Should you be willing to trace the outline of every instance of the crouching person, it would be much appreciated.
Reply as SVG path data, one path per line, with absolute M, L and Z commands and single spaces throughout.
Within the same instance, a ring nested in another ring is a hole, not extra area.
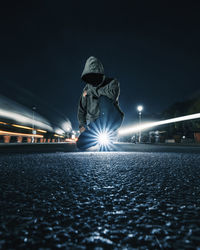
M 92 56 L 87 59 L 81 78 L 86 84 L 81 95 L 79 104 L 78 109 L 78 118 L 80 133 L 77 143 L 77 147 L 82 150 L 84 150 L 97 145 L 98 144 L 97 135 L 105 131 L 108 131 L 108 133 L 113 133 L 121 126 L 123 119 L 124 115 L 119 107 L 119 103 L 118 101 L 120 92 L 120 88 L 119 83 L 116 79 L 106 77 L 104 73 L 104 69 L 102 63 L 95 57 Z

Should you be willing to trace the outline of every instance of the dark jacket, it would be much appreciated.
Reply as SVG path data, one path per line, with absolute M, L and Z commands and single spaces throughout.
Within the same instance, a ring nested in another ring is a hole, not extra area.
M 100 111 L 99 108 L 98 98 L 102 95 L 106 96 L 112 100 L 113 100 L 113 103 L 122 115 L 123 117 L 123 113 L 120 109 L 118 100 L 120 92 L 120 85 L 117 79 L 109 78 L 105 77 L 104 72 L 103 66 L 100 61 L 96 58 L 95 57 L 91 57 L 87 59 L 81 78 L 86 82 L 86 85 L 82 92 L 86 91 L 87 91 L 87 94 L 84 98 L 83 93 L 82 93 L 79 104 L 78 109 L 78 115 L 79 127 L 84 126 L 87 124 L 87 120 L 91 122 L 97 119 L 99 116 Z M 93 75 L 101 77 L 99 84 L 95 85 L 88 82 L 91 77 L 91 75 Z

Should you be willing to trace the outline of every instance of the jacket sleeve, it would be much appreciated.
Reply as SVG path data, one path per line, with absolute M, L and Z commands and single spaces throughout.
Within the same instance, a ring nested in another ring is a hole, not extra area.
M 106 96 L 114 101 L 118 101 L 119 96 L 120 92 L 120 86 L 119 82 L 115 79 L 113 79 L 109 84 L 105 85 L 105 86 L 98 89 L 98 94 L 99 96 L 103 95 Z
M 84 98 L 82 94 L 79 101 L 78 109 L 78 113 L 77 116 L 79 124 L 79 127 L 85 126 L 86 124 L 86 113 L 87 115 L 86 106 L 86 98 L 85 96 Z

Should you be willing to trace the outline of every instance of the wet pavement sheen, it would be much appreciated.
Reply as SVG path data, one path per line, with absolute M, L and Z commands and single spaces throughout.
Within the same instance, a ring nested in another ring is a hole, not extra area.
M 5 249 L 96 249 L 150 249 L 200 249 L 200 155 L 191 153 L 125 152 L 88 152 L 78 153 L 69 153 L 6 154 L 0 156 L 0 248 Z

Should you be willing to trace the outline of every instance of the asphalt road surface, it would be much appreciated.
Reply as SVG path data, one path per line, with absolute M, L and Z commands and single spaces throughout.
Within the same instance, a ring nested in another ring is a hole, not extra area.
M 197 148 L 187 147 L 182 148 L 172 147 L 160 150 L 156 147 L 148 146 L 148 150 L 139 150 L 136 145 L 131 153 L 130 146 L 126 145 L 129 152 L 122 151 L 116 152 L 74 152 L 40 153 L 6 153 L 0 154 L 0 248 L 7 249 L 122 249 L 200 249 L 200 155 Z

